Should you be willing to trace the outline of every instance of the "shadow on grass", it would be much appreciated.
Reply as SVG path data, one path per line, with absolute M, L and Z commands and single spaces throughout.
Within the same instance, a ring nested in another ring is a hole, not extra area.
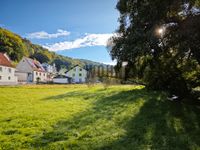
M 105 90 L 98 89 L 100 90 L 95 90 L 95 92 L 88 92 L 88 90 L 80 90 L 69 92 L 62 94 L 54 96 L 50 96 L 43 99 L 41 100 L 53 100 L 51 101 L 60 100 L 68 100 L 72 98 L 74 99 L 75 98 L 79 98 L 87 100 L 88 99 L 92 98 L 96 97 L 94 98 L 99 98 L 103 96 L 103 93 L 105 93 Z
M 200 133 L 200 109 L 194 106 L 188 106 L 180 103 L 166 102 L 159 102 L 151 99 L 140 109 L 140 113 L 125 124 L 124 128 L 127 130 L 127 134 L 119 139 L 107 145 L 101 147 L 98 149 L 123 149 L 127 150 L 136 149 L 140 150 L 143 149 L 167 149 L 171 150 L 171 149 L 175 150 L 198 149 L 200 148 L 200 141 L 199 137 Z
M 180 103 L 174 103 L 163 100 L 164 96 L 159 93 L 149 92 L 144 89 L 140 89 L 136 90 L 124 91 L 112 94 L 105 95 L 104 91 L 100 91 L 95 94 L 85 92 L 79 93 L 75 92 L 71 92 L 64 95 L 59 95 L 57 98 L 72 97 L 79 97 L 83 95 L 84 99 L 96 98 L 93 103 L 93 107 L 78 115 L 69 120 L 62 120 L 58 122 L 53 126 L 53 130 L 49 132 L 44 132 L 43 135 L 35 139 L 32 146 L 36 148 L 42 148 L 47 149 L 51 148 L 60 149 L 64 148 L 75 149 L 126 149 L 139 149 L 195 149 L 200 148 L 200 141 L 199 137 L 200 133 L 200 111 L 198 107 L 185 105 Z M 56 98 L 52 98 L 47 98 L 48 100 Z

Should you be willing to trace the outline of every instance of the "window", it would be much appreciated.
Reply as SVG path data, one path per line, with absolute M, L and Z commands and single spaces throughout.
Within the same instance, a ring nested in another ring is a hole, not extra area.
M 1 75 L 0 77 L 0 81 L 2 79 Z
M 38 75 L 38 72 L 36 72 L 36 75 Z
M 8 80 L 11 80 L 11 77 L 9 75 Z
M 2 67 L 0 67 L 0 72 L 2 72 Z
M 73 74 L 73 77 L 75 77 L 75 74 Z
M 80 67 L 80 71 L 82 71 L 82 69 Z
M 79 72 L 79 76 L 82 76 L 81 72 L 80 74 Z
M 43 75 L 45 76 L 45 72 Z
M 41 72 L 39 75 L 41 76 Z
M 72 69 L 75 71 L 76 71 L 76 68 Z
M 8 70 L 8 71 L 10 74 L 12 70 L 11 69 L 10 67 Z

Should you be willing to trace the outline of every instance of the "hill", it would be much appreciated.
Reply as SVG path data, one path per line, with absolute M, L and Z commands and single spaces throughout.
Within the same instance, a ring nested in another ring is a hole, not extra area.
M 39 45 L 31 43 L 32 42 L 27 39 L 23 38 L 20 36 L 6 29 L 2 28 L 0 28 L 0 52 L 6 52 L 15 64 L 19 62 L 23 56 L 30 57 L 30 58 L 37 59 L 40 63 L 44 63 L 45 62 L 51 64 L 55 63 L 58 71 L 59 69 L 63 67 L 70 68 L 75 65 L 85 66 L 86 65 L 102 65 L 102 63 L 94 62 L 89 60 L 81 59 L 75 59 L 68 57 L 56 54 L 55 52 L 52 52 L 45 48 Z

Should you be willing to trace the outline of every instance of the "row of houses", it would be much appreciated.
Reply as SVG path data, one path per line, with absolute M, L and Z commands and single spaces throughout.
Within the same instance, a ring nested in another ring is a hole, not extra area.
M 7 53 L 0 53 L 0 85 L 6 85 L 24 83 L 33 83 L 40 82 L 45 83 L 49 82 L 60 83 L 82 83 L 86 82 L 87 75 L 87 71 L 79 66 L 77 65 L 72 68 L 64 73 L 65 74 L 59 74 L 57 73 L 55 65 L 50 65 L 46 63 L 42 64 L 36 60 L 30 59 L 32 58 L 23 57 L 21 61 L 18 63 L 16 67 L 13 66 L 10 59 L 6 54 Z

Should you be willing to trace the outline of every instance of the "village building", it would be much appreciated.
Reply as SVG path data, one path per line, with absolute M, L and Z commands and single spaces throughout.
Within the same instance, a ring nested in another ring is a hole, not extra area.
M 38 82 L 48 82 L 49 78 L 48 80 L 48 74 L 39 62 L 36 60 L 30 59 L 32 58 L 23 57 L 21 61 L 19 63 L 16 68 L 16 74 L 18 77 L 18 81 L 21 82 L 35 83 Z
M 17 84 L 17 77 L 15 75 L 15 69 L 11 62 L 10 58 L 5 54 L 7 53 L 0 53 L 0 85 L 10 85 Z
M 57 72 L 57 70 L 55 64 L 51 65 L 47 63 L 42 63 L 42 67 L 44 68 L 46 72 L 53 74 L 56 74 Z
M 84 69 L 78 65 L 75 66 L 66 72 L 66 76 L 70 77 L 71 79 L 72 77 L 72 83 L 85 83 L 87 78 L 87 70 Z
M 44 68 L 47 73 L 48 82 L 52 82 L 54 77 L 57 75 L 57 70 L 55 64 L 51 65 L 47 63 L 42 63 L 42 67 Z
M 60 84 L 66 84 L 71 83 L 72 78 L 68 77 L 64 75 L 58 75 L 53 78 L 53 83 Z

